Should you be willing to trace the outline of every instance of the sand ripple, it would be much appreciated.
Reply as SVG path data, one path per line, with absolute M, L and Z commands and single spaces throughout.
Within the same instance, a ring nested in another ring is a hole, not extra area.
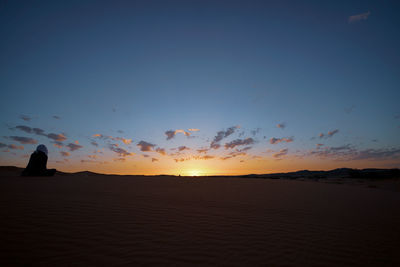
M 52 178 L 21 178 L 12 177 L 0 179 L 0 266 L 19 265 L 65 266 L 134 265 L 222 265 L 229 266 L 304 265 L 335 266 L 352 265 L 367 266 L 400 266 L 399 246 L 400 242 L 400 193 L 376 189 L 298 181 L 243 179 L 211 179 L 96 177 L 66 177 Z

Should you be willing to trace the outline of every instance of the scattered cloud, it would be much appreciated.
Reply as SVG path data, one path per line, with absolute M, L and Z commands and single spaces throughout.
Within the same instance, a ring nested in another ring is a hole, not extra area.
M 59 142 L 65 141 L 67 139 L 65 135 L 64 134 L 60 134 L 50 133 L 46 135 L 48 138 L 53 140 Z
M 64 157 L 70 156 L 70 153 L 69 152 L 61 151 L 60 150 L 60 154 Z
M 124 158 L 114 158 L 113 161 L 118 162 L 124 162 L 127 160 Z
M 261 128 L 257 128 L 253 130 L 252 129 L 251 133 L 254 137 L 255 136 L 261 131 Z
M 200 153 L 206 153 L 210 150 L 207 148 L 200 148 L 202 149 L 197 149 L 197 152 Z
M 32 128 L 27 126 L 19 125 L 15 127 L 15 128 L 25 132 L 27 133 L 31 133 L 32 132 Z
M 223 139 L 229 136 L 234 133 L 236 129 L 240 128 L 240 126 L 232 126 L 225 131 L 221 131 L 217 132 L 217 134 L 214 138 L 210 145 L 210 148 L 214 149 L 218 149 L 220 146 L 219 142 Z
M 54 119 L 60 120 L 61 118 L 59 116 L 55 115 L 51 117 L 55 118 Z
M 286 127 L 286 123 L 280 123 L 275 126 L 278 128 L 284 129 Z
M 83 147 L 83 146 L 72 143 L 70 143 L 67 145 L 65 146 L 68 147 L 70 151 L 74 151 L 79 149 Z
M 20 118 L 25 121 L 30 121 L 32 118 L 30 116 L 24 115 L 20 115 Z
M 195 132 L 200 130 L 198 129 L 188 129 L 188 131 L 186 131 L 182 129 L 176 129 L 178 130 L 173 131 L 175 130 L 169 130 L 164 133 L 167 137 L 166 140 L 170 140 L 170 139 L 174 138 L 177 133 L 182 133 L 186 136 L 189 137 L 191 136 L 191 132 L 189 131 Z
M 45 135 L 44 132 L 45 131 L 39 128 L 33 128 L 32 131 L 34 134 L 39 135 Z
M 115 141 L 121 141 L 126 144 L 127 144 L 127 145 L 132 143 L 132 139 L 129 139 L 121 137 L 106 136 L 101 134 L 96 134 L 92 135 L 92 137 L 97 138 L 103 139 L 105 140 L 109 139 Z
M 245 145 L 249 145 L 254 144 L 254 139 L 252 138 L 247 138 L 245 139 L 237 139 L 225 144 L 225 149 L 231 149 L 237 146 Z
M 0 148 L 7 148 L 16 150 L 19 149 L 17 150 L 22 150 L 25 148 L 22 146 L 20 146 L 12 144 L 8 145 L 9 144 L 0 143 Z
M 156 145 L 154 144 L 149 143 L 144 141 L 140 141 L 137 145 L 140 149 L 143 152 L 152 151 L 153 149 Z
M 37 141 L 31 138 L 26 137 L 14 136 L 10 136 L 9 138 L 22 144 L 37 144 Z
M 93 141 L 90 143 L 94 146 L 98 147 L 98 143 L 94 141 Z
M 348 21 L 349 23 L 353 23 L 364 20 L 367 20 L 371 13 L 369 10 L 368 12 L 364 13 L 362 13 L 354 15 L 348 17 Z
M 152 163 L 153 162 L 157 162 L 159 160 L 156 158 L 151 158 Z
M 328 131 L 328 133 L 324 134 L 326 133 L 321 133 L 319 134 L 319 138 L 329 138 L 338 133 L 339 131 L 338 129 L 334 129 L 336 130 Z
M 53 141 L 53 146 L 61 149 L 64 145 L 62 142 L 55 141 L 54 143 Z
M 190 148 L 185 146 L 179 146 L 178 149 L 178 151 L 190 150 Z
M 272 138 L 269 140 L 270 144 L 277 144 L 283 142 L 289 143 L 294 141 L 294 137 L 290 137 L 278 138 L 274 138 L 276 137 Z
M 167 154 L 164 148 L 158 148 L 160 147 L 156 148 L 156 150 L 155 151 L 160 154 L 164 156 L 165 155 Z
M 132 155 L 134 155 L 134 153 L 131 153 L 124 149 L 120 147 L 118 147 L 118 144 L 110 144 L 109 147 L 110 150 L 118 154 L 120 158 L 121 157 L 124 157 Z
M 273 157 L 276 158 L 280 158 L 286 155 L 287 155 L 288 151 L 288 150 L 286 147 L 285 149 L 281 149 L 278 153 L 273 154 Z

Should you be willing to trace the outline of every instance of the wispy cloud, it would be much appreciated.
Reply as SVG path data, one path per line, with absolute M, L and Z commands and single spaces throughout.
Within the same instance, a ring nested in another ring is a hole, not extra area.
M 37 144 L 37 141 L 31 138 L 18 136 L 10 136 L 9 138 L 22 144 Z
M 70 143 L 67 145 L 65 146 L 68 147 L 70 151 L 74 151 L 79 149 L 83 147 L 83 146 L 75 144 L 76 143 Z
M 159 160 L 156 158 L 151 158 L 152 163 L 153 162 L 157 162 Z
M 178 151 L 190 150 L 190 148 L 186 146 L 179 146 L 178 149 Z
M 60 120 L 61 118 L 59 116 L 55 115 L 51 116 L 55 119 Z
M 118 146 L 118 144 L 110 144 L 109 147 L 110 150 L 118 154 L 118 156 L 122 157 L 131 156 L 129 155 L 134 155 L 134 153 L 131 153 L 124 149 Z
M 165 155 L 167 154 L 164 148 L 159 148 L 159 147 L 155 149 L 156 152 L 164 156 Z
M 278 128 L 284 129 L 286 126 L 286 124 L 285 123 L 280 123 L 275 126 Z
M 24 115 L 20 115 L 20 119 L 24 120 L 25 121 L 30 121 L 32 118 L 30 116 Z
M 247 138 L 245 139 L 237 139 L 225 144 L 225 149 L 231 149 L 237 146 L 245 145 L 249 145 L 254 144 L 254 139 L 252 138 Z
M 334 129 L 336 130 L 328 131 L 328 133 L 324 134 L 326 133 L 321 133 L 319 134 L 319 138 L 329 138 L 338 133 L 339 133 L 339 130 L 338 129 Z
M 7 148 L 17 150 L 17 149 L 19 150 L 23 150 L 24 148 L 24 146 L 18 146 L 14 144 L 10 144 L 10 145 L 2 143 L 0 143 L 0 148 Z
M 132 139 L 124 138 L 125 137 L 120 137 L 106 136 L 102 134 L 96 134 L 92 135 L 92 137 L 97 138 L 104 139 L 102 140 L 107 140 L 120 141 L 127 145 L 132 143 Z
M 64 157 L 70 156 L 70 153 L 69 152 L 61 151 L 60 150 L 60 154 Z
M 283 142 L 289 143 L 294 141 L 294 137 L 289 137 L 277 138 L 273 137 L 275 138 L 272 138 L 269 140 L 270 144 L 277 144 Z
M 281 149 L 278 153 L 273 154 L 273 157 L 276 158 L 280 158 L 288 154 L 288 150 L 286 147 L 285 149 Z
M 251 132 L 252 136 L 256 136 L 261 130 L 261 128 L 257 128 L 253 130 L 251 130 Z
M 201 131 L 199 129 L 193 128 L 189 128 L 188 131 L 194 132 Z
M 371 13 L 369 10 L 368 12 L 364 13 L 362 13 L 354 15 L 348 17 L 348 21 L 349 23 L 353 23 L 364 20 L 367 20 Z
M 166 140 L 170 140 L 174 138 L 177 133 L 182 133 L 186 136 L 189 137 L 191 136 L 191 132 L 189 131 L 195 132 L 200 130 L 198 129 L 188 129 L 188 131 L 186 131 L 182 129 L 178 129 L 176 130 L 169 130 L 164 133 L 167 136 Z
M 198 151 L 196 152 L 201 153 L 206 153 L 210 150 L 207 148 L 201 148 L 196 150 Z
M 234 133 L 236 129 L 240 128 L 240 126 L 233 126 L 224 131 L 223 130 L 218 132 L 217 131 L 217 135 L 214 138 L 210 145 L 210 148 L 214 149 L 218 149 L 221 145 L 219 143 L 221 140 L 229 136 Z
M 66 136 L 64 134 L 60 134 L 50 133 L 46 135 L 48 138 L 58 142 L 61 142 L 67 140 Z
M 94 146 L 98 147 L 98 143 L 94 141 L 93 141 L 90 143 Z

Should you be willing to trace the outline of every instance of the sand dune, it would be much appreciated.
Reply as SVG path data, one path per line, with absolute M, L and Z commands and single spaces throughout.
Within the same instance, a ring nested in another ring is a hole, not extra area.
M 260 179 L 227 179 L 205 178 L 198 179 L 165 177 L 83 176 L 62 176 L 45 178 L 0 177 L 0 224 L 1 266 L 26 265 L 56 266 L 141 265 L 168 265 L 269 266 L 278 265 L 309 266 L 313 265 L 334 266 L 352 265 L 365 266 L 400 266 L 400 256 L 398 252 L 400 237 L 400 193 L 370 188 L 301 181 Z

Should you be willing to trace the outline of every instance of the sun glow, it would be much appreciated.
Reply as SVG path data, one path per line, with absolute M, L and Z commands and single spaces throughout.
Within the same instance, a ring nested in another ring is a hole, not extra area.
M 193 170 L 188 170 L 187 175 L 190 176 L 202 176 L 203 174 L 202 172 L 196 169 L 191 169 Z

